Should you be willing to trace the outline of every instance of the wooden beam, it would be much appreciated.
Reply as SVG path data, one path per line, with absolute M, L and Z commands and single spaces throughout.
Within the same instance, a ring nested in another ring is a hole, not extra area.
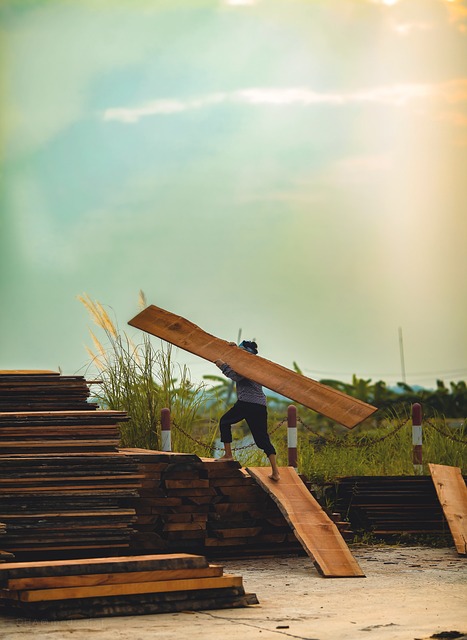
M 42 589 L 46 588 L 95 586 L 126 583 L 153 582 L 161 580 L 174 580 L 211 577 L 218 577 L 223 575 L 223 566 L 213 564 L 206 568 L 194 569 L 183 569 L 152 571 L 142 571 L 115 573 L 102 573 L 83 575 L 28 577 L 9 580 L 7 586 L 8 590 Z
M 443 465 L 439 465 L 430 463 L 429 468 L 437 494 L 452 535 L 458 554 L 463 556 L 467 555 L 467 488 L 460 468 Z
M 202 556 L 183 553 L 176 553 L 172 554 L 158 554 L 135 556 L 120 556 L 114 557 L 26 562 L 0 563 L 0 586 L 6 585 L 9 580 L 18 578 L 29 577 L 71 575 L 80 575 L 100 573 L 114 573 L 120 571 L 131 572 L 136 571 L 208 568 L 208 561 Z
M 280 467 L 280 481 L 274 481 L 269 478 L 270 469 L 263 467 L 248 467 L 247 471 L 272 498 L 276 503 L 293 530 L 295 535 L 313 561 L 318 571 L 325 577 L 365 577 L 357 562 L 353 557 L 345 542 L 336 526 L 313 497 L 297 474 L 293 467 Z
M 322 414 L 348 428 L 352 428 L 373 414 L 378 409 L 368 404 L 259 356 L 251 354 L 205 332 L 200 327 L 181 317 L 155 306 L 151 305 L 132 319 L 128 324 L 160 338 L 178 347 L 212 362 L 218 359 L 228 363 L 237 373 Z

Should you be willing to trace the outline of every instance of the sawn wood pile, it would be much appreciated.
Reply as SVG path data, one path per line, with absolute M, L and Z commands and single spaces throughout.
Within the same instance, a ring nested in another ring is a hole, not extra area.
M 241 576 L 224 575 L 222 566 L 209 564 L 204 557 L 186 554 L 170 554 L 59 561 L 20 563 L 6 563 L 0 566 L 0 609 L 6 613 L 35 619 L 56 620 L 125 615 L 135 615 L 205 609 L 216 609 L 242 607 L 258 603 L 255 594 L 246 594 Z
M 57 372 L 45 370 L 37 371 L 11 370 L 12 371 L 0 370 L 0 412 L 11 411 L 32 411 L 89 410 L 96 409 L 98 405 L 88 402 L 90 393 L 88 384 L 83 376 L 64 376 Z
M 7 531 L 1 538 L 3 560 L 13 553 L 18 560 L 100 553 L 104 550 L 127 550 L 135 514 L 134 509 L 128 506 L 128 499 L 138 496 L 140 477 L 133 461 L 118 451 L 119 435 L 118 423 L 128 419 L 125 412 L 96 410 L 88 403 L 82 382 L 69 384 L 69 378 L 46 372 L 15 373 L 1 372 L 0 380 L 0 404 L 12 410 L 0 412 L 0 519 Z M 79 395 L 80 409 L 56 409 L 69 403 L 75 407 Z M 26 406 L 36 403 L 36 411 L 25 410 Z M 12 400 L 12 379 L 14 383 L 16 405 Z
M 137 517 L 134 527 L 137 532 L 132 538 L 132 549 L 145 549 L 153 551 L 189 551 L 195 553 L 205 553 L 209 556 L 237 556 L 303 552 L 289 525 L 275 503 L 241 467 L 238 462 L 220 462 L 207 458 L 201 459 L 194 455 L 160 452 L 141 449 L 121 449 L 123 453 L 136 462 L 139 474 L 144 476 L 138 498 L 130 503 L 135 507 Z
M 354 476 L 339 479 L 338 483 L 329 487 L 326 493 L 335 504 L 337 509 L 349 520 L 353 530 L 370 532 L 378 536 L 409 535 L 442 535 L 449 534 L 449 528 L 439 501 L 432 478 L 428 476 Z

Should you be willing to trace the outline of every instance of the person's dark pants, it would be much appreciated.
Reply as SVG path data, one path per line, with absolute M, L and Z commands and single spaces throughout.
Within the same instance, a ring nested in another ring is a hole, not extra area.
M 232 408 L 227 411 L 220 419 L 220 427 L 221 441 L 224 443 L 232 443 L 232 425 L 237 423 L 244 419 L 247 423 L 257 447 L 263 450 L 266 456 L 277 453 L 271 442 L 267 429 L 267 407 L 256 403 L 247 402 L 238 400 Z

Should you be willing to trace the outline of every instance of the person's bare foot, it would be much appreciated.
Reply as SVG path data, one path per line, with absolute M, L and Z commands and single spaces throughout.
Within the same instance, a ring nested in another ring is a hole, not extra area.
M 216 462 L 223 462 L 232 461 L 235 459 L 231 456 L 224 455 L 224 456 L 215 459 Z
M 280 480 L 280 474 L 278 473 L 272 473 L 272 474 L 268 476 L 271 480 L 276 481 L 276 482 Z

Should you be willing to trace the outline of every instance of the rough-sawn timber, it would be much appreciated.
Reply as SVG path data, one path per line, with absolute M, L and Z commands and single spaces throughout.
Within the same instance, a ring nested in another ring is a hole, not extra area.
M 467 555 L 467 488 L 460 468 L 449 466 L 429 463 L 429 468 L 438 496 L 441 505 L 452 535 L 458 554 L 463 556 Z
M 305 486 L 293 467 L 280 467 L 280 481 L 275 481 L 269 478 L 270 469 L 265 467 L 248 467 L 247 471 L 274 500 L 293 530 L 295 535 L 323 577 L 365 577 L 363 572 L 347 546 L 337 527 L 327 515 Z
M 353 428 L 374 413 L 378 409 L 368 404 L 259 356 L 254 355 L 208 333 L 184 318 L 153 305 L 151 305 L 130 320 L 128 324 L 160 338 L 178 347 L 212 362 L 220 359 L 228 363 L 239 375 L 249 378 L 265 387 L 318 412 L 348 428 Z

